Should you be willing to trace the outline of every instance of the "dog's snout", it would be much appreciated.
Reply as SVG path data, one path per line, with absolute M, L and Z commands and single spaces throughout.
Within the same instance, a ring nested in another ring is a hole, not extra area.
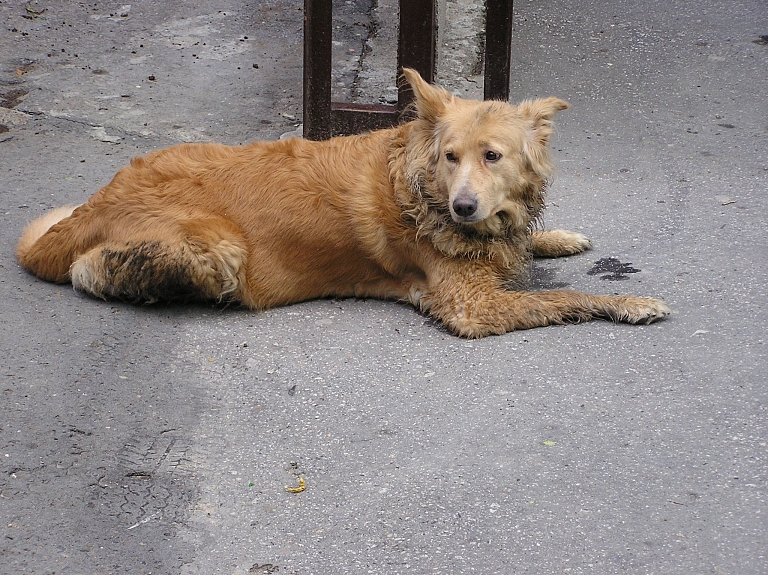
M 453 209 L 455 214 L 463 218 L 468 218 L 475 214 L 478 208 L 478 202 L 476 197 L 472 194 L 461 194 L 453 201 Z

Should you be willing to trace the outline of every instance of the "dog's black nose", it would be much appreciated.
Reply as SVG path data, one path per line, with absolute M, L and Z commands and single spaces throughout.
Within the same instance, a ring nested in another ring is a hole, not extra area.
M 477 210 L 478 204 L 476 197 L 468 195 L 460 195 L 453 201 L 453 209 L 456 215 L 465 218 L 472 216 Z

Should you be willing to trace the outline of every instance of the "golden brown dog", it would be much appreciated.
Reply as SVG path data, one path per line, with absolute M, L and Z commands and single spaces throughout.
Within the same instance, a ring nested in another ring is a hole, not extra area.
M 83 205 L 58 209 L 29 224 L 16 248 L 19 261 L 29 271 L 51 282 L 72 282 L 75 288 L 99 297 L 141 301 L 197 299 L 234 301 L 259 309 L 330 296 L 383 298 L 408 301 L 460 336 L 477 337 L 540 326 L 600 318 L 645 324 L 667 316 L 670 309 L 659 300 L 629 296 L 598 296 L 573 291 L 517 292 L 506 287 L 523 273 L 531 255 L 553 257 L 579 253 L 591 247 L 588 239 L 577 232 L 532 230 L 544 205 L 543 195 L 552 167 L 547 148 L 554 114 L 569 105 L 556 97 L 514 105 L 492 101 L 480 102 L 461 99 L 423 81 L 415 71 L 405 69 L 403 73 L 415 92 L 417 119 L 394 128 L 321 142 L 296 139 L 234 147 L 212 144 L 183 144 L 135 159 Z

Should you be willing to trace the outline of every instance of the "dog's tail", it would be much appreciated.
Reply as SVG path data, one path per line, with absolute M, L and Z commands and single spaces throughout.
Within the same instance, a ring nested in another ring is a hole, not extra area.
M 16 254 L 21 265 L 30 272 L 43 279 L 59 283 L 64 283 L 70 280 L 69 269 L 74 260 L 88 248 L 88 239 L 79 225 L 74 224 L 72 216 L 79 206 L 65 206 L 53 210 L 28 224 L 24 230 L 17 245 Z

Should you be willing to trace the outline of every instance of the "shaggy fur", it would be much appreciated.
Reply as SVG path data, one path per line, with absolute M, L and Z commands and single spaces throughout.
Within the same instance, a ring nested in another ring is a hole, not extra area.
M 522 274 L 531 255 L 554 257 L 582 252 L 591 246 L 582 234 L 559 230 L 532 231 L 544 205 L 543 196 L 552 167 L 546 145 L 552 131 L 552 117 L 569 105 L 556 97 L 514 105 L 493 101 L 479 102 L 460 99 L 426 82 L 413 70 L 403 71 L 416 94 L 417 119 L 394 128 L 321 142 L 296 139 L 231 147 L 215 144 L 182 144 L 135 159 L 83 205 L 58 209 L 29 224 L 18 245 L 17 258 L 26 269 L 47 281 L 72 283 L 76 289 L 100 297 L 146 302 L 195 299 L 235 301 L 257 310 L 321 297 L 372 297 L 407 301 L 463 337 L 478 337 L 540 326 L 600 318 L 644 324 L 667 316 L 670 309 L 658 300 L 628 296 L 600 296 L 568 291 L 527 292 L 504 289 Z

